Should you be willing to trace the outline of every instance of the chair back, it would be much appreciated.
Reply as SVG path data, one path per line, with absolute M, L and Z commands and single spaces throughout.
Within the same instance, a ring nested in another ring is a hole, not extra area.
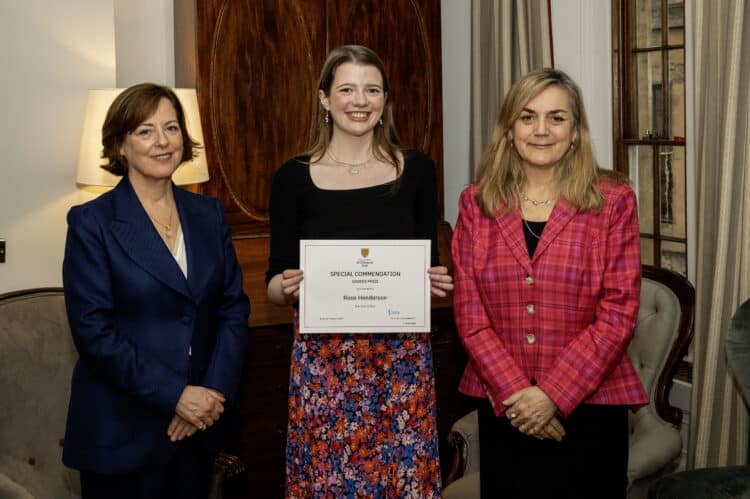
M 695 297 L 694 287 L 686 278 L 672 271 L 643 264 L 640 303 L 635 331 L 628 352 L 642 383 L 657 414 L 666 421 L 678 426 L 682 418 L 682 410 L 669 404 L 668 395 L 680 360 L 685 356 L 692 337 Z

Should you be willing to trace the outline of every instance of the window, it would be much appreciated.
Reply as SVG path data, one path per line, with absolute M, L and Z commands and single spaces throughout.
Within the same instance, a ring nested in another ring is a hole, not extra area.
M 685 129 L 685 21 L 684 2 L 675 0 L 613 0 L 613 56 L 615 169 L 628 175 L 638 196 L 642 257 L 643 263 L 668 268 L 687 276 L 687 227 Z

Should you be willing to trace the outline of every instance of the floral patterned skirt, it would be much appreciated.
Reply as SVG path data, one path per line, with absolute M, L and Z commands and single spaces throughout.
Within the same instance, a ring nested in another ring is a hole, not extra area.
M 288 498 L 440 498 L 440 479 L 434 381 L 429 336 L 422 334 L 326 334 L 301 335 L 297 332 L 293 348 L 290 377 L 286 492 Z

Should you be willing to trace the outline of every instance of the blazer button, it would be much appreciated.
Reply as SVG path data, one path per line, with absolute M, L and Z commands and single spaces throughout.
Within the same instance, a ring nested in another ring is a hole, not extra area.
M 181 320 L 183 324 L 187 325 L 190 324 L 191 320 L 190 316 L 186 315 L 184 315 Z
M 535 308 L 533 304 L 528 304 L 526 307 L 527 312 L 531 315 L 533 315 L 535 312 Z
M 534 281 L 533 277 L 529 276 L 528 275 L 525 279 L 526 284 L 531 285 L 535 284 L 534 283 Z
M 527 333 L 526 339 L 527 343 L 531 345 L 535 343 L 536 339 L 534 334 L 530 333 L 528 335 Z

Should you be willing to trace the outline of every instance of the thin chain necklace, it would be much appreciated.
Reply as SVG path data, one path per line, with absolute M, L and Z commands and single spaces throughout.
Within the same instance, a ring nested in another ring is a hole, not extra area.
M 522 215 L 522 219 L 525 226 L 529 233 L 538 240 L 541 238 L 541 234 L 537 235 L 531 228 L 527 220 Z
M 347 170 L 350 175 L 358 175 L 360 172 L 362 167 L 366 166 L 373 158 L 372 150 L 370 150 L 369 156 L 365 161 L 357 163 L 352 163 L 343 161 L 337 158 L 332 152 L 333 151 L 328 150 L 327 153 L 331 158 L 335 162 L 346 166 Z
M 521 196 L 523 201 L 531 204 L 535 207 L 537 207 L 543 205 L 550 205 L 556 198 L 557 197 L 553 197 L 545 200 L 538 200 L 532 199 L 526 196 L 525 192 L 521 192 Z
M 147 209 L 146 212 L 150 219 L 155 223 L 160 226 L 164 228 L 165 236 L 169 239 L 173 238 L 172 223 L 173 216 L 174 210 L 174 202 L 170 209 L 169 219 L 169 223 L 165 224 L 161 222 L 151 215 Z
M 520 212 L 521 210 L 522 219 L 523 223 L 530 234 L 538 240 L 540 240 L 541 236 L 541 234 L 537 234 L 533 231 L 528 222 L 523 212 L 522 206 Z

